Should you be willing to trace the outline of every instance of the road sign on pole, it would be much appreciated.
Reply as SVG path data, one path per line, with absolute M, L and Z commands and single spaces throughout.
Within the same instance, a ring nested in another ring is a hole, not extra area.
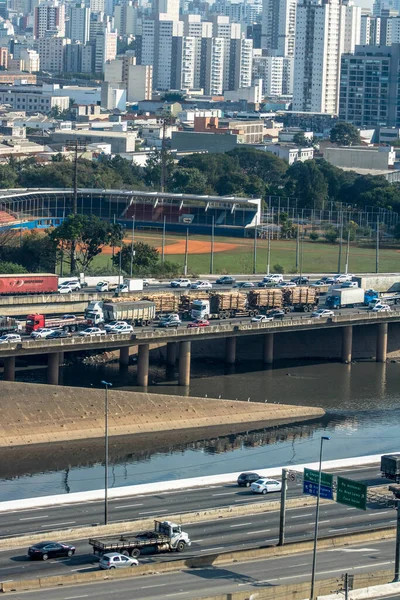
M 338 476 L 337 479 L 337 502 L 343 504 L 361 509 L 366 511 L 367 495 L 367 485 L 361 482 L 355 481 Z
M 306 468 L 304 470 L 303 493 L 309 495 L 318 496 L 319 472 L 315 470 Z M 324 499 L 328 499 L 333 500 L 333 475 L 329 474 L 330 473 L 321 472 L 321 478 L 320 497 Z

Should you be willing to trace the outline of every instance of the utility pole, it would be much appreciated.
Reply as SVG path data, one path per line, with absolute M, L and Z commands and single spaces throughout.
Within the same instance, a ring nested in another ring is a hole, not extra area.
M 310 600 L 315 600 L 315 582 L 316 570 L 317 548 L 318 533 L 319 517 L 320 499 L 321 491 L 322 467 L 322 461 L 323 445 L 324 441 L 331 439 L 327 436 L 321 436 L 320 444 L 319 465 L 318 488 L 315 521 L 314 536 L 313 549 L 312 570 L 311 583 Z
M 130 273 L 130 277 L 132 277 L 133 273 L 133 261 L 135 253 L 134 248 L 134 240 L 135 220 L 135 216 L 133 216 L 132 219 L 132 235 L 131 250 L 131 254 Z
M 187 276 L 188 268 L 188 247 L 189 235 L 189 231 L 187 227 L 186 232 L 186 237 L 185 250 L 184 269 L 184 273 L 185 277 Z
M 166 216 L 164 215 L 163 223 L 162 240 L 162 252 L 161 259 L 162 263 L 164 263 L 165 257 L 165 243 L 166 225 Z
M 350 240 L 350 229 L 348 229 L 347 243 L 346 254 L 345 273 L 346 274 L 348 273 L 349 261 Z
M 74 173 L 73 174 L 73 193 L 72 214 L 75 216 L 78 212 L 78 159 L 81 157 L 78 157 L 78 152 L 85 152 L 86 148 L 86 144 L 80 142 L 79 138 L 75 138 L 73 141 L 67 142 L 65 146 L 65 150 L 72 150 L 73 152 Z M 76 240 L 71 240 L 70 269 L 71 274 L 75 273 L 76 267 Z
M 339 240 L 339 250 L 338 263 L 338 267 L 337 271 L 339 275 L 341 272 L 341 267 L 342 247 L 343 227 L 343 210 L 341 210 L 340 217 L 340 221 Z
M 109 453 L 108 426 L 108 391 L 109 387 L 113 387 L 111 383 L 104 381 L 100 381 L 105 387 L 105 405 L 104 409 L 105 425 L 105 443 L 104 447 L 105 451 L 105 470 L 104 493 L 104 522 L 106 526 L 108 523 L 108 475 Z
M 212 222 L 211 241 L 210 264 L 210 272 L 211 276 L 213 274 L 214 266 L 214 247 L 215 227 L 215 217 L 213 214 L 212 218 Z
M 344 578 L 344 594 L 345 600 L 349 600 L 349 582 L 348 573 L 345 573 Z
M 271 244 L 271 235 L 270 228 L 268 228 L 268 232 L 267 249 L 267 275 L 271 274 L 270 273 L 270 262 Z
M 299 238 L 300 232 L 300 228 L 299 221 L 297 227 L 296 246 L 296 273 L 298 272 L 299 268 L 299 256 L 300 236 Z
M 400 502 L 398 499 L 396 502 L 397 517 L 396 534 L 395 564 L 394 575 L 394 582 L 400 582 Z
M 376 235 L 376 273 L 379 273 L 379 219 L 377 215 Z
M 285 540 L 285 533 L 286 511 L 286 503 L 287 489 L 288 469 L 284 468 L 282 470 L 282 483 L 281 494 L 280 515 L 279 536 L 279 540 L 278 545 L 283 547 Z
M 160 182 L 160 186 L 161 192 L 165 192 L 166 176 L 166 160 L 167 156 L 166 145 L 166 134 L 167 126 L 173 123 L 174 121 L 173 117 L 167 116 L 162 117 L 162 133 L 161 156 L 161 165 Z
M 257 270 L 257 235 L 258 231 L 257 230 L 257 224 L 254 229 L 254 238 L 253 257 L 253 274 L 256 274 Z

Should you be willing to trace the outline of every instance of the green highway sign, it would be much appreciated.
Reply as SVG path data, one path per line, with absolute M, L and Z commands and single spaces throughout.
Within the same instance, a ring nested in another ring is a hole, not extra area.
M 319 471 L 311 469 L 304 468 L 304 480 L 318 485 L 319 481 Z M 321 485 L 329 487 L 333 487 L 333 475 L 325 472 L 321 472 Z
M 337 502 L 364 510 L 366 510 L 367 494 L 367 485 L 363 483 L 338 476 L 337 479 Z

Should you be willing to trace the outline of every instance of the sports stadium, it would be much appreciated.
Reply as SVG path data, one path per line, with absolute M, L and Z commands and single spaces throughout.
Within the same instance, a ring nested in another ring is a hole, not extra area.
M 261 198 L 227 197 L 117 190 L 77 189 L 77 213 L 88 215 L 92 214 L 109 221 L 114 221 L 123 225 L 128 229 L 133 227 L 134 222 L 135 229 L 154 231 L 165 229 L 169 232 L 182 233 L 188 229 L 192 234 L 210 234 L 213 227 L 216 235 L 235 237 L 244 237 L 246 229 L 252 229 L 261 222 Z M 15 189 L 0 191 L 0 227 L 10 227 L 28 229 L 37 229 L 60 225 L 63 219 L 73 212 L 74 196 L 74 189 Z

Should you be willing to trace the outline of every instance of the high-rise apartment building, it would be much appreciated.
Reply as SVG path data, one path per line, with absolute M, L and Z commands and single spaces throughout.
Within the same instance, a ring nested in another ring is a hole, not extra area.
M 104 13 L 105 11 L 105 0 L 89 0 L 89 6 L 92 14 L 93 13 Z
M 333 114 L 337 114 L 340 71 L 340 59 L 343 47 L 345 15 L 346 7 L 342 5 L 341 0 L 301 0 L 297 7 L 294 70 L 293 103 L 293 111 L 319 112 Z
M 224 51 L 223 74 L 223 89 L 226 90 L 232 89 L 232 70 L 231 63 L 234 64 L 231 52 L 233 48 L 231 40 L 241 40 L 241 26 L 237 23 L 230 23 L 229 17 L 221 16 L 212 16 L 213 32 L 213 37 L 224 39 Z
M 138 33 L 138 8 L 136 3 L 132 0 L 120 0 L 120 2 L 114 6 L 114 11 L 115 27 L 119 35 L 131 35 L 136 36 Z
M 381 33 L 381 19 L 379 16 L 363 15 L 362 14 L 360 22 L 360 45 L 380 45 Z
M 354 54 L 343 54 L 341 60 L 339 118 L 353 123 L 358 126 L 375 127 L 382 125 L 391 127 L 400 125 L 400 81 L 399 74 L 400 44 L 392 44 L 392 46 L 357 46 Z
M 41 69 L 53 73 L 60 73 L 64 71 L 66 51 L 66 46 L 71 43 L 69 39 L 62 37 L 48 37 L 44 38 L 40 38 L 37 43 L 37 49 L 39 56 Z
M 40 39 L 45 37 L 48 32 L 64 37 L 65 35 L 65 8 L 64 4 L 59 3 L 58 0 L 49 0 L 51 1 L 44 2 L 37 5 L 34 10 L 34 35 L 35 39 Z
M 20 51 L 20 58 L 23 64 L 23 70 L 29 72 L 29 73 L 36 72 L 40 71 L 40 58 L 38 52 L 32 49 L 25 48 Z
M 297 0 L 263 0 L 262 25 L 262 32 L 261 47 L 269 51 L 274 51 L 276 55 L 294 57 Z
M 361 7 L 354 5 L 353 0 L 342 0 L 342 4 L 345 6 L 344 26 L 343 53 L 353 53 L 355 49 L 355 46 L 360 44 L 361 20 Z
M 262 92 L 263 96 L 288 96 L 293 94 L 293 58 L 289 57 L 276 56 L 266 54 L 267 51 L 255 50 L 253 56 L 253 83 L 262 80 Z
M 69 36 L 72 42 L 78 42 L 85 44 L 89 41 L 90 29 L 90 8 L 84 3 L 71 4 L 69 14 L 70 18 L 69 21 Z

